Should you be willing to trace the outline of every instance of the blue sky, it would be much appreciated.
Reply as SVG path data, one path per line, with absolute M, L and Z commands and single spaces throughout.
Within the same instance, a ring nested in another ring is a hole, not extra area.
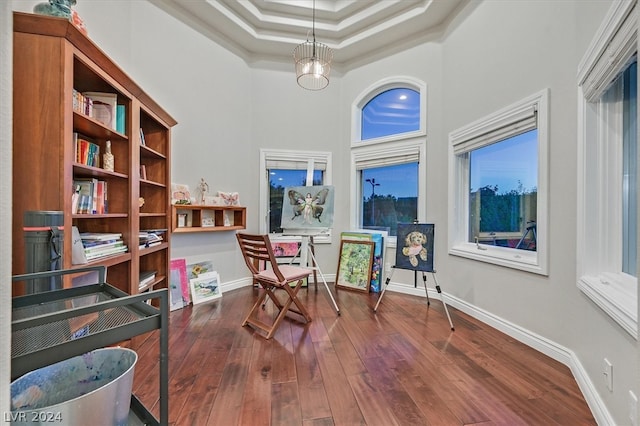
M 525 190 L 531 190 L 537 187 L 537 173 L 538 161 L 537 154 L 537 130 L 533 130 L 504 141 L 487 146 L 472 152 L 470 164 L 470 184 L 472 192 L 487 185 L 493 186 L 498 185 L 498 193 L 508 192 L 518 188 L 518 180 L 520 180 Z

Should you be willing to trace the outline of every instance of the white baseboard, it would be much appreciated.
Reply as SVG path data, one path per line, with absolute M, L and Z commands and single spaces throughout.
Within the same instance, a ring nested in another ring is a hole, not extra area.
M 546 338 L 521 327 L 491 313 L 481 309 L 445 292 L 444 297 L 447 304 L 496 329 L 565 365 L 570 369 L 598 425 L 615 425 L 614 420 L 596 389 L 592 380 L 573 351 Z M 390 282 L 386 290 L 422 297 L 426 297 L 423 284 L 419 282 L 417 288 L 401 284 Z M 429 298 L 442 299 L 434 288 L 428 288 Z

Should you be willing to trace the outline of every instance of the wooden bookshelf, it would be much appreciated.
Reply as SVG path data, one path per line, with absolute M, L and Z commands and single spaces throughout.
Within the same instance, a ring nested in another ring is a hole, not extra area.
M 234 206 L 214 206 L 192 205 L 172 205 L 172 232 L 177 233 L 210 232 L 214 232 L 238 230 L 246 228 L 246 207 Z
M 177 122 L 95 44 L 65 19 L 39 15 L 14 12 L 13 131 L 13 275 L 26 272 L 23 216 L 26 211 L 62 211 L 64 230 L 63 269 L 79 268 L 87 265 L 73 265 L 71 254 L 71 228 L 76 225 L 81 232 L 119 232 L 128 248 L 126 253 L 94 261 L 88 265 L 106 265 L 109 284 L 129 294 L 138 294 L 139 270 L 157 270 L 157 277 L 152 286 L 156 288 L 168 287 L 170 255 L 170 230 L 172 222 L 170 202 L 171 129 Z M 73 107 L 74 91 L 116 94 L 118 106 L 124 109 L 125 126 L 118 131 Z M 72 214 L 73 181 L 80 178 L 93 178 L 107 182 L 107 211 L 101 214 Z M 74 132 L 82 135 L 100 147 L 100 162 L 96 167 L 78 163 L 74 146 Z M 163 244 L 146 249 L 139 249 L 138 238 L 140 231 L 165 229 Z M 116 162 L 113 172 L 101 168 L 107 140 Z M 140 165 L 145 165 L 146 179 L 140 179 Z M 141 144 L 140 128 L 144 131 L 145 145 Z M 144 205 L 139 207 L 140 196 L 145 199 Z

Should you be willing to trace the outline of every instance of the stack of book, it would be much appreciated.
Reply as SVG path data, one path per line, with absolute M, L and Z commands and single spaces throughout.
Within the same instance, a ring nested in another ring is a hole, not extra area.
M 157 271 L 140 271 L 139 278 L 139 291 L 142 291 L 152 283 L 156 279 L 156 275 Z
M 139 237 L 139 248 L 142 249 L 148 248 L 159 245 L 163 242 L 162 234 L 167 230 L 140 230 Z
M 80 236 L 87 261 L 97 260 L 105 257 L 123 253 L 127 251 L 128 247 L 123 242 L 121 233 L 80 233 Z

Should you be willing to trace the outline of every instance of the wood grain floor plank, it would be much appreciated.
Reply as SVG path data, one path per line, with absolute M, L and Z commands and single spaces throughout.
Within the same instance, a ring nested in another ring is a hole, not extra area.
M 290 318 L 284 320 L 272 339 L 266 340 L 252 329 L 240 325 L 260 290 L 248 287 L 225 293 L 221 299 L 171 312 L 169 351 L 170 425 L 275 425 L 344 426 L 361 425 L 509 425 L 596 425 L 595 421 L 568 367 L 455 309 L 448 307 L 456 329 L 451 331 L 442 302 L 432 297 L 429 307 L 424 298 L 387 292 L 376 313 L 372 309 L 378 296 L 330 288 L 339 304 L 341 315 L 337 314 L 323 284 L 319 283 L 317 292 L 312 286 L 297 293 L 313 318 L 307 325 Z M 139 357 L 134 378 L 134 392 L 154 415 L 158 416 L 159 359 L 158 332 L 153 332 L 135 342 Z M 266 305 L 263 315 L 273 315 L 273 306 Z

